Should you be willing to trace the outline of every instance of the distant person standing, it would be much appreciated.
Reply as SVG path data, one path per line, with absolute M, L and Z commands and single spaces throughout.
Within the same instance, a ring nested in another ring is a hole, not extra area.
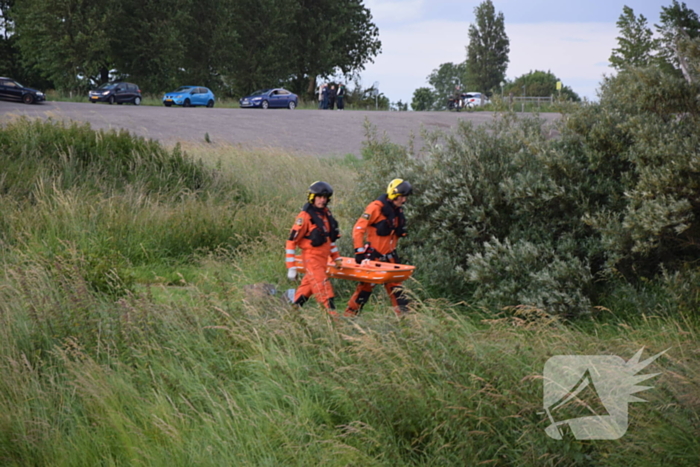
M 329 102 L 328 109 L 332 110 L 334 109 L 337 95 L 337 91 L 334 84 L 331 84 L 330 89 L 328 94 L 329 100 Z
M 318 108 L 321 109 L 323 108 L 323 92 L 325 84 L 321 83 L 318 88 L 317 90 L 318 100 Z
M 337 110 L 344 110 L 345 87 L 342 83 L 338 85 L 337 96 L 336 94 L 337 104 Z
M 322 102 L 321 109 L 327 109 L 328 107 L 328 97 L 329 99 L 328 90 L 328 85 L 324 83 L 322 86 Z

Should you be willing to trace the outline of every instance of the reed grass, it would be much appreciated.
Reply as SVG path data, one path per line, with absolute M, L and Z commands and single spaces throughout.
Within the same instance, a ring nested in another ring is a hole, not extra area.
M 490 465 L 499 466 L 697 466 L 700 461 L 700 374 L 698 313 L 674 310 L 650 283 L 623 289 L 595 316 L 569 323 L 534 309 L 488 310 L 429 296 L 415 280 L 407 285 L 416 299 L 416 313 L 398 320 L 380 292 L 357 320 L 331 320 L 313 300 L 301 310 L 291 310 L 278 296 L 291 284 L 284 279 L 283 243 L 310 183 L 323 178 L 335 187 L 334 203 L 348 242 L 351 222 L 357 161 L 317 158 L 206 145 L 180 148 L 179 165 L 154 165 L 142 151 L 143 180 L 159 179 L 157 186 L 134 180 L 106 159 L 135 154 L 90 147 L 89 163 L 77 164 L 71 184 L 65 181 L 66 159 L 57 155 L 76 150 L 69 141 L 65 150 L 46 144 L 42 150 L 13 152 L 13 181 L 6 177 L 0 193 L 0 462 L 7 466 L 179 465 L 302 466 Z M 646 371 L 659 374 L 639 396 L 649 402 L 630 404 L 629 432 L 617 441 L 552 440 L 545 433 L 541 374 L 550 356 L 572 354 L 611 354 L 627 359 L 644 346 L 644 357 L 671 348 Z M 24 141 L 16 127 L 0 128 L 0 149 L 37 147 L 36 142 Z M 269 282 L 278 292 L 272 295 L 251 294 L 248 285 Z M 186 188 L 191 167 L 199 167 L 201 186 Z M 349 297 L 348 285 L 334 283 L 341 301 Z M 37 126 L 36 133 L 74 130 Z M 156 160 L 168 161 L 168 154 L 156 153 Z M 15 142 L 1 146 L 10 133 Z M 347 255 L 349 242 L 340 245 Z

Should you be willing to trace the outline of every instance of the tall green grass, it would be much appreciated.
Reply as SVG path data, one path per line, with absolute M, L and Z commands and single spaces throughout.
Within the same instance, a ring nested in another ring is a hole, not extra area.
M 291 310 L 278 296 L 252 294 L 248 285 L 264 282 L 279 290 L 295 286 L 284 279 L 284 240 L 311 182 L 323 178 L 337 189 L 333 202 L 344 232 L 340 248 L 347 255 L 357 193 L 355 168 L 362 161 L 315 158 L 203 145 L 168 152 L 139 139 L 106 147 L 90 142 L 130 136 L 33 123 L 33 133 L 11 126 L 0 129 L 1 148 L 14 176 L 4 179 L 0 208 L 0 464 L 12 466 L 175 465 L 309 466 L 484 465 L 507 466 L 696 466 L 700 460 L 700 373 L 697 312 L 687 307 L 677 313 L 673 299 L 650 284 L 622 288 L 592 317 L 571 323 L 550 317 L 543 311 L 525 307 L 509 311 L 479 309 L 429 296 L 417 281 L 407 283 L 417 302 L 415 313 L 399 321 L 383 293 L 378 292 L 357 321 L 332 321 L 313 301 L 301 310 Z M 631 403 L 629 432 L 617 441 L 551 440 L 545 433 L 541 377 L 545 361 L 556 354 L 609 354 L 628 359 L 643 346 L 645 356 L 671 349 L 645 371 L 660 374 L 647 383 L 654 388 L 639 394 L 648 403 Z M 139 176 L 121 170 L 114 160 L 138 160 Z M 351 284 L 335 283 L 339 305 L 348 298 Z M 73 166 L 72 183 L 63 175 Z M 56 134 L 54 146 L 43 133 Z M 84 154 L 71 159 L 61 154 Z

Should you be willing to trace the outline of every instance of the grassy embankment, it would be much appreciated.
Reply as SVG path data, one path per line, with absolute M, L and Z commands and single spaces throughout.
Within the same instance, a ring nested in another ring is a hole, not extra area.
M 419 283 L 408 284 L 420 302 L 416 313 L 400 321 L 394 318 L 382 293 L 357 321 L 332 323 L 314 303 L 295 313 L 277 299 L 246 294 L 247 285 L 266 281 L 284 289 L 283 242 L 310 182 L 324 178 L 336 188 L 335 210 L 345 234 L 340 247 L 348 255 L 350 226 L 357 214 L 346 207 L 353 195 L 355 161 L 321 160 L 263 151 L 245 152 L 226 147 L 202 146 L 171 150 L 121 134 L 95 133 L 84 127 L 65 129 L 48 124 L 22 122 L 0 129 L 0 262 L 0 465 L 270 465 L 358 465 L 697 466 L 700 461 L 700 337 L 697 316 L 678 315 L 654 299 L 653 289 L 620 288 L 615 303 L 597 317 L 566 324 L 525 308 L 515 315 L 458 304 L 423 295 Z M 647 384 L 655 388 L 638 395 L 649 403 L 630 403 L 629 433 L 617 441 L 552 440 L 543 431 L 549 423 L 542 409 L 542 370 L 548 357 L 565 354 L 613 354 L 627 359 L 644 346 L 644 356 L 671 349 L 642 373 L 661 373 Z M 341 304 L 349 296 L 349 284 L 336 284 Z M 634 319 L 624 312 L 636 307 Z

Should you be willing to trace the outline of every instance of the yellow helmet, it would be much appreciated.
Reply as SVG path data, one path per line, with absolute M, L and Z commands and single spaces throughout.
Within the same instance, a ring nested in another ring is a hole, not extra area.
M 393 200 L 400 196 L 407 196 L 412 194 L 412 187 L 410 183 L 401 179 L 393 179 L 389 184 L 387 188 L 387 194 L 389 200 Z
M 333 190 L 331 186 L 327 183 L 322 181 L 316 181 L 309 187 L 308 194 L 308 201 L 312 204 L 316 195 L 325 196 L 327 197 L 329 202 L 333 194 Z

